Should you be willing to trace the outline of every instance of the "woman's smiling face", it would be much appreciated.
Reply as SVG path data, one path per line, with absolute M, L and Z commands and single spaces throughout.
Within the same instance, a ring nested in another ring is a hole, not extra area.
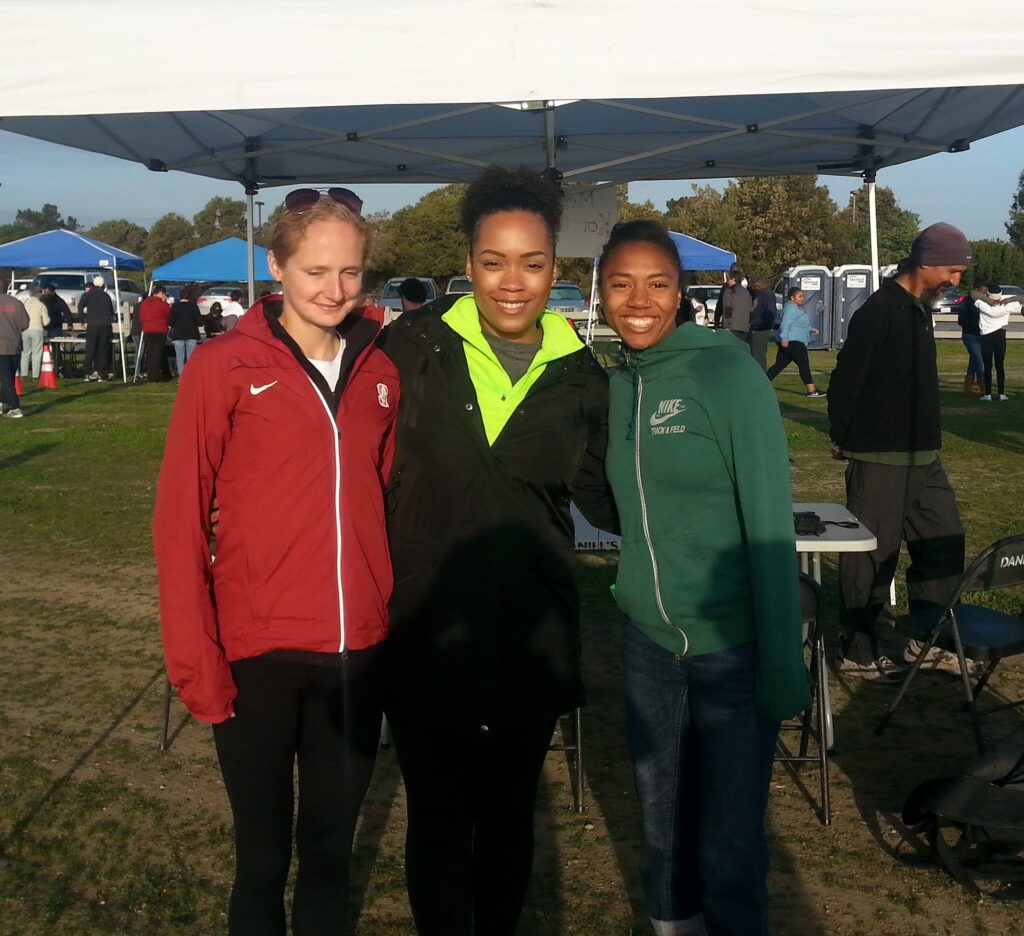
M 485 217 L 480 223 L 467 259 L 466 272 L 472 283 L 482 328 L 487 333 L 511 341 L 532 343 L 536 340 L 535 325 L 547 303 L 556 275 L 554 248 L 548 228 L 539 214 L 516 210 L 498 212 Z
M 603 312 L 607 321 L 627 346 L 634 350 L 642 350 L 656 345 L 675 329 L 681 294 L 677 261 L 656 244 L 643 241 L 628 241 L 614 248 L 603 261 L 601 269 L 601 292 Z

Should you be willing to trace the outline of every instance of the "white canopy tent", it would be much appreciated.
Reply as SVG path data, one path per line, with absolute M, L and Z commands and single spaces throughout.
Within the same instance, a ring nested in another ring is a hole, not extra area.
M 1024 124 L 1024 4 L 977 0 L 968 11 L 951 0 L 865 0 L 850 9 L 825 9 L 814 0 L 767 4 L 740 0 L 727 8 L 684 0 L 571 0 L 472 2 L 465 0 L 382 0 L 370 5 L 339 4 L 332 0 L 251 0 L 242 11 L 230 0 L 175 0 L 150 10 L 130 0 L 52 0 L 45 18 L 27 4 L 0 0 L 0 13 L 20 48 L 75 48 L 97 23 L 144 17 L 159 21 L 160 48 L 174 54 L 174 70 L 139 68 L 137 56 L 110 56 L 99 69 L 84 67 L 76 56 L 43 56 L 33 69 L 10 69 L 0 76 L 0 129 L 141 162 L 155 171 L 178 170 L 241 182 L 251 199 L 260 187 L 287 183 L 462 182 L 489 164 L 533 165 L 572 180 L 607 182 L 810 173 L 862 175 L 872 184 L 878 169 L 925 156 L 967 150 L 972 141 Z M 208 36 L 224 35 L 250 53 L 237 68 L 211 73 L 204 44 L 195 41 L 197 25 Z M 761 50 L 777 52 L 769 67 Z

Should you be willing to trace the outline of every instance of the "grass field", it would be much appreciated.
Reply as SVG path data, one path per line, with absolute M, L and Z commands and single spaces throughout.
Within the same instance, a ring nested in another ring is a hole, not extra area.
M 174 385 L 128 387 L 64 381 L 58 392 L 27 390 L 22 421 L 0 420 L 0 848 L 0 931 L 4 934 L 211 934 L 222 932 L 232 865 L 230 818 L 208 730 L 174 707 L 172 747 L 163 754 L 155 746 L 163 678 L 148 522 Z M 953 770 L 973 752 L 966 717 L 958 712 L 956 689 L 929 675 L 881 740 L 871 730 L 892 691 L 856 679 L 833 679 L 837 745 L 833 774 L 834 825 L 824 829 L 814 816 L 815 773 L 776 768 L 770 813 L 774 931 L 778 936 L 881 934 L 1024 934 L 1024 892 L 1012 886 L 980 899 L 972 899 L 938 872 L 906 841 L 897 817 L 906 794 L 919 780 Z M 537 820 L 538 852 L 534 885 L 520 932 L 531 935 L 612 936 L 647 932 L 637 872 L 638 829 L 622 726 L 617 618 L 606 587 L 614 578 L 614 558 L 596 556 L 579 559 L 589 708 L 585 714 L 587 813 L 573 813 L 565 761 L 555 753 L 547 761 Z M 1010 344 L 1008 403 L 984 404 L 959 394 L 965 355 L 958 342 L 940 347 L 945 437 L 943 458 L 960 499 L 971 555 L 996 537 L 1024 530 L 1024 341 Z M 358 834 L 352 900 L 358 908 L 357 936 L 413 933 L 402 880 L 403 794 L 393 751 L 381 754 Z M 824 400 L 807 400 L 789 371 L 776 383 L 791 445 L 796 500 L 843 502 L 842 465 L 829 460 Z M 994 688 L 1009 697 L 1024 693 L 1021 666 L 1006 666 Z M 815 352 L 811 364 L 824 387 L 835 356 Z M 825 562 L 828 619 L 835 620 L 835 570 Z M 993 721 L 993 735 L 1018 723 L 1011 713 Z

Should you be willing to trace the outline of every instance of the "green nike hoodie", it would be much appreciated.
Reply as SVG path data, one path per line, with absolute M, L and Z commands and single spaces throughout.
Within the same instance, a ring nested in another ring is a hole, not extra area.
M 620 608 L 647 637 L 673 653 L 697 656 L 756 641 L 759 662 L 759 699 L 764 713 L 776 721 L 791 717 L 809 706 L 808 678 L 804 662 L 787 442 L 775 394 L 761 369 L 733 336 L 686 322 L 653 348 L 626 354 L 626 361 L 611 374 L 607 472 L 619 513 L 623 538 L 615 594 Z

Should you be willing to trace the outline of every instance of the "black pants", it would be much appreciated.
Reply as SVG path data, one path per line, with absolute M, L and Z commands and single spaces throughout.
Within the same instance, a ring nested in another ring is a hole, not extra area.
M 515 931 L 530 880 L 534 846 L 533 816 L 540 773 L 554 729 L 554 718 L 490 725 L 485 733 L 480 727 L 399 719 L 391 721 L 398 758 L 402 769 L 408 801 L 406 872 L 409 897 L 419 936 L 511 936 Z
M 20 407 L 20 400 L 16 390 L 15 379 L 20 363 L 20 354 L 8 355 L 0 353 L 0 402 L 12 409 Z
M 1005 329 L 999 329 L 994 332 L 981 336 L 981 345 L 984 368 L 985 391 L 987 395 L 992 395 L 992 382 L 993 358 L 997 377 L 997 393 L 1002 396 L 1005 391 L 1005 371 L 1006 333 Z
M 93 373 L 97 373 L 105 379 L 111 371 L 112 363 L 112 327 L 108 325 L 87 326 L 85 337 L 84 377 Z
M 327 666 L 264 655 L 231 664 L 238 691 L 234 717 L 213 727 L 217 752 L 234 819 L 236 870 L 229 906 L 228 925 L 230 936 L 285 936 L 284 892 L 291 856 L 294 803 L 293 770 L 298 761 L 298 815 L 295 835 L 298 861 L 291 918 L 293 936 L 341 936 L 346 930 L 349 864 L 357 816 L 371 776 L 380 734 L 381 714 L 378 648 L 349 652 L 345 660 Z
M 163 380 L 169 377 L 169 369 L 166 362 L 165 351 L 167 346 L 166 333 L 143 333 L 143 346 L 144 362 L 146 369 L 147 380 L 151 382 Z
M 814 383 L 811 373 L 806 345 L 801 342 L 789 340 L 788 347 L 783 347 L 780 342 L 777 346 L 775 363 L 767 371 L 768 377 L 771 381 L 791 363 L 796 363 L 802 380 L 806 386 Z
M 839 554 L 839 576 L 842 599 L 840 616 L 845 656 L 859 662 L 867 662 L 880 656 L 874 624 L 887 600 L 889 586 L 897 567 L 901 541 L 906 541 L 911 562 L 906 577 L 910 610 L 946 604 L 964 568 L 965 539 L 956 499 L 939 457 L 927 466 L 891 466 L 850 459 L 846 471 L 847 508 L 876 536 L 879 546 L 872 552 Z

